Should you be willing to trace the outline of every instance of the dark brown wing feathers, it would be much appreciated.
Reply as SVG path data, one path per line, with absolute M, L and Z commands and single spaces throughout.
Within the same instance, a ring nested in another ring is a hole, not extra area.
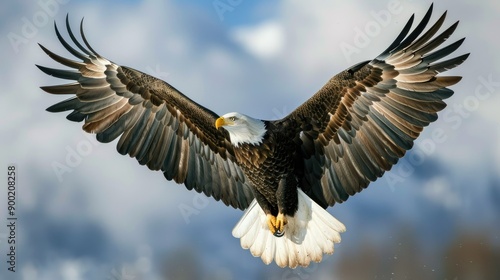
M 303 147 L 304 166 L 306 170 L 302 183 L 303 188 L 312 198 L 325 207 L 336 202 L 343 202 L 350 196 L 360 191 L 381 176 L 395 164 L 412 147 L 413 143 L 425 126 L 437 119 L 437 113 L 446 106 L 443 100 L 451 96 L 454 92 L 447 88 L 459 82 L 461 78 L 453 76 L 438 76 L 439 73 L 455 67 L 463 62 L 469 54 L 442 61 L 438 61 L 455 51 L 463 43 L 463 38 L 441 49 L 437 49 L 456 29 L 458 21 L 440 34 L 436 35 L 445 20 L 445 12 L 432 27 L 422 34 L 431 16 L 432 5 L 418 26 L 408 35 L 414 18 L 413 15 L 401 33 L 390 47 L 374 60 L 356 65 L 334 77 L 310 99 L 287 117 L 296 120 L 313 120 L 322 124 L 317 132 L 303 131 L 300 135 Z M 317 135 L 316 139 L 310 135 Z
M 83 129 L 88 132 L 95 133 L 99 142 L 110 142 L 119 137 L 117 149 L 120 154 L 128 154 L 153 170 L 162 170 L 166 178 L 186 185 L 187 189 L 194 189 L 236 208 L 245 209 L 253 199 L 253 195 L 241 170 L 235 162 L 233 149 L 229 142 L 226 132 L 217 130 L 214 125 L 218 115 L 194 102 L 167 83 L 148 75 L 130 68 L 117 65 L 100 56 L 90 46 L 83 33 L 81 24 L 80 30 L 85 47 L 75 38 L 66 17 L 66 25 L 70 38 L 79 50 L 72 47 L 63 37 L 55 25 L 56 34 L 62 45 L 73 55 L 82 61 L 75 61 L 59 56 L 42 46 L 42 50 L 56 61 L 73 69 L 69 70 L 55 69 L 36 65 L 45 73 L 60 78 L 76 81 L 71 84 L 41 87 L 44 91 L 54 94 L 72 94 L 71 98 L 51 106 L 47 110 L 51 112 L 73 111 L 66 117 L 72 121 L 84 121 Z

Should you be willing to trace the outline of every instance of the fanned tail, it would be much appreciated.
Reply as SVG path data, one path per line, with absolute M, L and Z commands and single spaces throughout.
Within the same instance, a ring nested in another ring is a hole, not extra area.
M 339 243 L 341 240 L 340 234 L 346 230 L 344 225 L 331 215 L 298 188 L 298 209 L 296 213 L 293 217 L 287 217 L 288 222 L 285 227 L 285 234 L 281 237 L 275 237 L 268 228 L 266 220 L 266 215 L 255 199 L 253 201 L 233 230 L 232 232 L 233 236 L 240 239 L 242 248 L 249 249 L 253 256 L 257 257 L 261 257 L 264 263 L 268 264 L 275 260 L 276 264 L 281 267 L 289 267 L 294 268 L 298 266 L 307 267 L 311 261 L 320 262 L 324 254 L 332 254 L 334 250 L 334 243 Z

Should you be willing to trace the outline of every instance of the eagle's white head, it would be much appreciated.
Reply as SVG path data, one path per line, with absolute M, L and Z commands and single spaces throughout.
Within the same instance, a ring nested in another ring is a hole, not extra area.
M 237 147 L 241 144 L 248 144 L 257 145 L 262 143 L 266 130 L 264 122 L 236 112 L 231 112 L 233 113 L 228 113 L 220 117 L 216 120 L 215 125 L 217 129 L 222 127 L 228 131 L 230 136 L 230 140 L 233 146 Z

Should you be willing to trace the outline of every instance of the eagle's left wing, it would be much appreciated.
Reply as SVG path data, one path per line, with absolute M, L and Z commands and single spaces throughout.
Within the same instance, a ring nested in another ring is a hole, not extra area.
M 323 207 L 347 200 L 349 196 L 361 191 L 392 167 L 412 147 L 413 143 L 425 126 L 437 119 L 437 113 L 447 105 L 442 101 L 454 93 L 447 87 L 459 82 L 460 77 L 437 75 L 460 64 L 468 57 L 468 53 L 445 61 L 438 61 L 456 50 L 464 39 L 432 52 L 438 47 L 451 35 L 457 26 L 458 21 L 440 34 L 434 37 L 444 21 L 446 13 L 442 15 L 432 27 L 421 35 L 429 20 L 432 10 L 432 5 L 419 25 L 407 36 L 413 20 L 413 15 L 392 45 L 374 60 L 361 63 L 335 76 L 317 93 L 287 117 L 301 123 L 302 127 L 307 127 L 299 134 L 304 161 L 304 172 L 301 183 L 304 191 Z

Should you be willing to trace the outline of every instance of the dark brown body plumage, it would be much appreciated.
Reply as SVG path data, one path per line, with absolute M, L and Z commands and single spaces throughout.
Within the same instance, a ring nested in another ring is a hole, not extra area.
M 292 216 L 297 209 L 297 188 L 300 187 L 299 182 L 300 171 L 297 165 L 302 159 L 298 150 L 300 143 L 296 136 L 298 135 L 300 126 L 298 127 L 290 121 L 285 122 L 281 121 L 273 122 L 265 121 L 267 131 L 261 144 L 257 146 L 249 144 L 245 144 L 235 147 L 234 151 L 239 164 L 248 178 L 251 182 L 255 197 L 265 212 L 276 216 L 280 210 L 284 214 Z

